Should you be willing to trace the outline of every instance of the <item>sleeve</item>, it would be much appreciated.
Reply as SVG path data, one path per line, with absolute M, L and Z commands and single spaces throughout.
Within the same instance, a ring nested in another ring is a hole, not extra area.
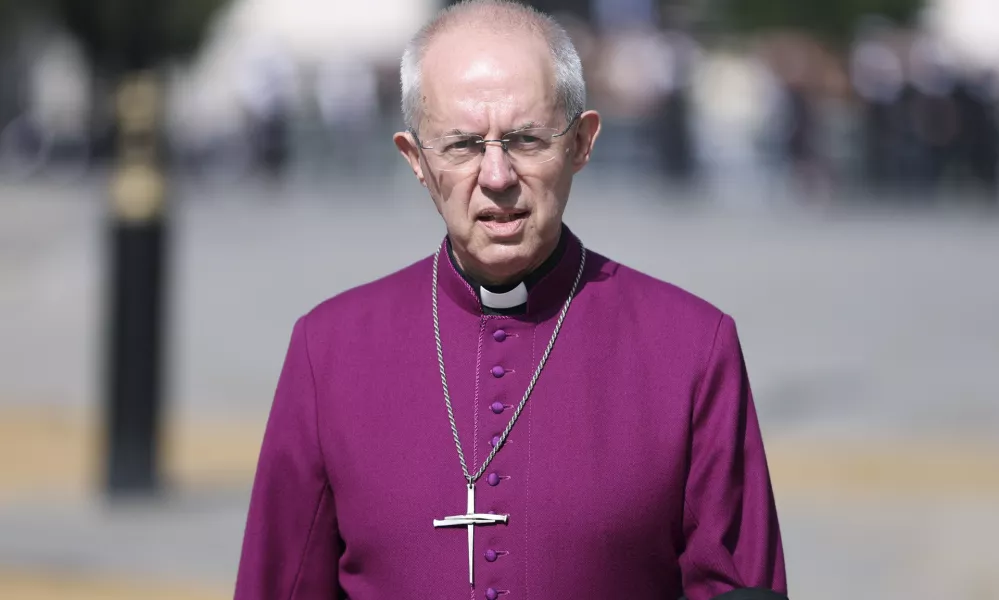
M 320 446 L 316 388 L 308 348 L 304 316 L 295 325 L 266 428 L 251 496 L 235 590 L 235 600 L 336 600 L 338 592 L 337 568 L 339 547 L 335 505 Z
M 692 415 L 690 461 L 685 491 L 684 524 L 685 546 L 680 558 L 685 595 L 690 600 L 707 600 L 736 588 L 764 588 L 787 594 L 782 542 L 764 447 L 735 323 L 729 316 L 723 315 L 720 320 L 703 378 L 695 393 Z

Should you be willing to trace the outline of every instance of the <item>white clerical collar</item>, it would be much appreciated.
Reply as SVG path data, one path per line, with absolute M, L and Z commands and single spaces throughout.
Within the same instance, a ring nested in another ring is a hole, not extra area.
M 509 291 L 501 293 L 491 292 L 487 288 L 480 286 L 479 290 L 481 303 L 485 307 L 498 310 L 502 310 L 514 308 L 527 303 L 528 297 L 528 292 L 525 283 L 521 282 L 516 287 Z

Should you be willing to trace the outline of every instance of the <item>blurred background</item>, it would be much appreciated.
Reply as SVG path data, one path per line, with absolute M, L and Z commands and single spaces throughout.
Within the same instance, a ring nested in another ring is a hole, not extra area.
M 269 406 L 294 319 L 324 299 L 432 253 L 444 230 L 429 200 L 393 149 L 390 134 L 401 128 L 397 64 L 408 37 L 444 3 L 437 0 L 38 0 L 0 0 L 0 599 L 231 598 L 252 475 Z M 782 525 L 792 598 L 999 600 L 999 111 L 999 7 L 994 0 L 536 0 L 568 27 L 585 62 L 591 104 L 606 120 L 591 166 L 577 178 L 566 219 L 589 247 L 703 296 L 736 318 L 765 436 Z

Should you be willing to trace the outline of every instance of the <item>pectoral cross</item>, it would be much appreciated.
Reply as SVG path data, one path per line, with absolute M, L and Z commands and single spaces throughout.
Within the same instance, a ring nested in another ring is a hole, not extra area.
M 449 516 L 433 522 L 434 527 L 450 527 L 467 526 L 468 540 L 469 579 L 470 586 L 474 587 L 474 573 L 473 569 L 474 559 L 473 553 L 474 539 L 474 528 L 478 525 L 491 525 L 508 522 L 508 515 L 480 514 L 475 514 L 475 493 L 473 484 L 467 484 L 467 515 Z

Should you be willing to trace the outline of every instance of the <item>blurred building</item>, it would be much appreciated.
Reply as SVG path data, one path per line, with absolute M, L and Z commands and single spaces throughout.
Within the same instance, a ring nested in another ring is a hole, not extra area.
M 993 0 L 928 0 L 923 26 L 929 33 L 936 36 L 954 52 L 959 60 L 973 68 L 995 70 L 999 69 L 999 5 Z
M 250 169 L 261 158 L 270 171 L 287 161 L 300 131 L 313 131 L 316 127 L 301 124 L 303 119 L 334 135 L 344 132 L 344 121 L 359 116 L 374 100 L 377 109 L 363 117 L 366 124 L 398 112 L 398 59 L 416 24 L 426 21 L 438 7 L 438 0 L 379 0 L 362 4 L 344 0 L 238 0 L 219 16 L 208 41 L 194 63 L 175 72 L 171 116 L 173 143 L 189 158 L 188 163 L 234 169 Z M 348 135 L 361 136 L 356 127 L 347 129 Z M 246 152 L 247 144 L 256 151 Z

